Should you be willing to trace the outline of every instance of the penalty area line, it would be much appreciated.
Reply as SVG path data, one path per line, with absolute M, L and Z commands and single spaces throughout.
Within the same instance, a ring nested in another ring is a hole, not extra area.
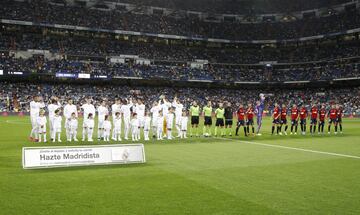
M 262 146 L 269 147 L 285 149 L 292 150 L 307 152 L 319 154 L 329 155 L 332 156 L 343 157 L 347 158 L 360 159 L 360 156 L 350 155 L 338 153 L 329 152 L 314 150 L 301 148 L 293 147 L 278 145 L 269 144 L 256 142 L 239 140 L 235 139 L 227 138 L 215 138 L 218 139 L 227 140 L 237 142 Z

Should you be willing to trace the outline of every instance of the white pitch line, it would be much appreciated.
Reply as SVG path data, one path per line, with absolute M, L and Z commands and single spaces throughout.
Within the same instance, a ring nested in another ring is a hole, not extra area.
M 29 124 L 31 123 L 27 123 L 22 121 L 18 121 L 14 120 L 16 121 L 9 120 L 5 120 L 5 123 L 14 124 L 21 124 L 22 125 Z
M 230 140 L 245 143 L 250 144 L 263 146 L 270 147 L 286 149 L 300 151 L 313 153 L 329 155 L 334 156 L 350 158 L 356 159 L 360 159 L 360 156 L 351 155 L 336 153 L 320 151 L 307 149 L 301 148 L 292 147 L 277 145 L 261 143 L 257 142 L 245 141 L 235 139 L 225 138 L 216 138 L 219 139 Z

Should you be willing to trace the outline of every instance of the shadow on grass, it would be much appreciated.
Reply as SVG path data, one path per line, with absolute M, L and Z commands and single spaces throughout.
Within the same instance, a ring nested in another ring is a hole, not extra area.
M 24 169 L 25 172 L 30 173 L 39 174 L 44 173 L 65 172 L 77 171 L 82 170 L 91 171 L 106 170 L 127 169 L 131 169 L 138 168 L 136 169 L 143 168 L 147 168 L 152 166 L 156 166 L 156 164 L 150 163 L 144 163 L 140 164 L 121 164 L 101 165 L 91 165 L 83 166 L 63 167 L 50 168 L 30 169 Z

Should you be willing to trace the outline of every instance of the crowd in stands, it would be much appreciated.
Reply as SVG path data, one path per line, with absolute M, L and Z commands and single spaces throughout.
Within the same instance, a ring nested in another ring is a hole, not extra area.
M 330 63 L 325 66 L 300 65 L 296 66 L 292 66 L 288 68 L 284 69 L 270 68 L 258 68 L 254 69 L 244 67 L 237 69 L 229 68 L 229 69 L 217 67 L 212 68 L 210 71 L 214 71 L 215 80 L 232 80 L 234 79 L 238 81 L 271 81 L 275 82 L 294 81 L 305 81 L 326 80 L 330 80 L 340 78 L 359 77 L 360 64 L 333 63 L 333 64 Z
M 267 94 L 266 105 L 266 110 L 271 110 L 275 102 L 282 104 L 283 103 L 289 106 L 293 104 L 304 104 L 307 106 L 313 103 L 327 103 L 327 105 L 334 103 L 338 103 L 344 106 L 344 114 L 360 114 L 360 88 L 328 89 L 313 89 L 293 90 L 289 89 L 255 90 L 240 89 L 242 90 L 228 89 L 194 88 L 160 87 L 140 87 L 118 86 L 105 85 L 107 86 L 52 84 L 11 83 L 5 82 L 1 82 L 0 87 L 0 111 L 12 111 L 16 112 L 21 111 L 25 112 L 29 111 L 29 103 L 34 95 L 41 95 L 46 103 L 53 96 L 59 97 L 62 104 L 65 104 L 67 99 L 72 98 L 79 107 L 84 102 L 85 98 L 91 97 L 96 104 L 105 99 L 110 106 L 114 101 L 115 97 L 123 99 L 133 97 L 143 99 L 148 109 L 153 101 L 157 101 L 160 95 L 164 95 L 171 101 L 176 95 L 188 109 L 192 101 L 197 101 L 201 107 L 205 105 L 207 101 L 212 101 L 215 105 L 219 102 L 229 101 L 235 109 L 241 103 L 246 104 L 250 102 L 254 104 L 259 98 L 259 93 L 263 93 Z
M 181 45 L 168 45 L 152 42 L 142 42 L 120 41 L 113 35 L 108 34 L 101 38 L 97 37 L 64 34 L 61 30 L 57 35 L 49 33 L 47 28 L 42 28 L 41 32 L 24 27 L 20 32 L 0 32 L 0 51 L 33 49 L 48 50 L 57 57 L 47 58 L 42 55 L 35 55 L 27 59 L 6 55 L 0 56 L 0 69 L 7 73 L 17 72 L 43 74 L 68 73 L 86 73 L 97 75 L 150 79 L 177 80 L 197 80 L 231 82 L 273 82 L 329 80 L 340 78 L 360 77 L 360 64 L 358 60 L 350 60 L 345 58 L 360 58 L 360 46 L 353 43 L 346 44 L 316 45 L 289 47 L 237 47 L 232 46 L 228 48 Z M 0 19 L 11 19 L 44 23 L 84 26 L 95 28 L 118 29 L 154 33 L 170 34 L 201 37 L 246 40 L 269 39 L 288 39 L 341 31 L 360 27 L 360 11 L 342 13 L 320 18 L 303 19 L 290 22 L 270 22 L 253 24 L 221 22 L 207 22 L 194 18 L 176 18 L 169 16 L 136 14 L 119 10 L 108 11 L 79 7 L 55 5 L 43 0 L 37 0 L 20 2 L 5 0 L 0 2 Z M 261 90 L 200 89 L 190 88 L 158 88 L 115 86 L 46 85 L 0 82 L 0 111 L 28 111 L 29 98 L 35 94 L 40 94 L 47 100 L 54 95 L 61 97 L 63 102 L 70 97 L 74 98 L 79 105 L 89 95 L 97 102 L 104 98 L 112 101 L 116 96 L 123 97 L 135 96 L 148 101 L 155 101 L 162 93 L 171 98 L 178 95 L 187 106 L 194 99 L 203 105 L 208 99 L 215 102 L 228 101 L 237 105 L 241 102 L 255 102 Z M 337 102 L 344 105 L 346 113 L 360 113 L 359 88 L 331 90 L 327 89 L 284 90 L 271 90 L 272 96 L 268 97 L 267 103 L 269 110 L 274 102 L 306 103 L 315 102 Z M 141 58 L 152 60 L 150 65 L 138 64 L 133 62 L 119 63 L 110 63 L 109 56 L 137 55 Z M 208 60 L 210 64 L 205 64 L 203 68 L 192 68 L 188 62 L 198 59 Z M 283 67 L 278 65 L 243 65 L 247 64 L 257 64 L 261 61 L 273 61 L 290 64 Z M 313 61 L 323 61 L 328 63 L 317 63 Z M 96 61 L 91 57 L 101 57 Z
M 251 23 L 227 22 L 214 22 L 204 21 L 197 18 L 188 17 L 182 18 L 154 14 L 150 15 L 146 14 L 137 14 L 120 10 L 111 10 L 107 11 L 82 7 L 77 7 L 65 5 L 59 5 L 51 4 L 43 0 L 37 0 L 20 2 L 11 0 L 5 0 L 0 2 L 0 18 L 35 22 L 40 23 L 56 24 L 81 26 L 114 30 L 123 30 L 150 33 L 178 35 L 194 37 L 242 40 L 286 39 L 290 39 L 337 32 L 358 28 L 360 27 L 360 13 L 358 10 L 351 12 L 347 12 L 319 18 L 300 19 L 295 21 L 287 22 L 273 22 Z
M 279 82 L 288 81 L 302 81 L 325 80 L 330 80 L 338 78 L 342 78 L 359 77 L 360 73 L 359 71 L 360 67 L 359 63 L 348 64 L 344 62 L 330 63 L 324 66 L 298 65 L 298 67 L 292 66 L 290 68 L 282 69 L 275 67 L 251 67 L 243 66 L 235 67 L 220 65 L 206 65 L 202 68 L 194 68 L 185 64 L 175 66 L 156 64 L 149 65 L 113 63 L 107 62 L 79 61 L 60 59 L 62 60 L 48 60 L 41 56 L 33 56 L 32 58 L 26 59 L 16 59 L 13 57 L 4 57 L 0 58 L 0 68 L 7 73 L 16 72 L 44 74 L 67 73 L 86 73 L 96 75 L 106 75 L 110 77 L 133 77 L 147 79 L 184 80 L 200 80 L 233 82 L 234 81 L 262 82 L 273 81 Z
M 207 60 L 212 63 L 251 64 L 256 64 L 262 61 L 276 61 L 280 63 L 287 63 L 317 61 L 334 60 L 332 59 L 360 56 L 360 45 L 356 43 L 345 44 L 321 45 L 275 48 L 268 47 L 262 48 L 260 46 L 246 47 L 239 45 L 238 48 L 234 47 L 226 48 L 208 48 L 203 46 L 195 47 L 176 45 L 171 45 L 137 42 L 126 42 L 117 40 L 113 38 L 97 39 L 89 37 L 65 37 L 47 36 L 36 34 L 13 34 L 0 33 L 0 50 L 26 50 L 31 49 L 44 50 L 48 50 L 53 53 L 59 53 L 68 55 L 83 56 L 103 56 L 136 55 L 142 58 L 153 60 L 172 61 L 192 61 L 196 59 L 200 59 Z

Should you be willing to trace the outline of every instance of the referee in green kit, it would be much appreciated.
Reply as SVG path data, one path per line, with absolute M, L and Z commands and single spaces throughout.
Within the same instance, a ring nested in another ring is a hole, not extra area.
M 211 136 L 212 117 L 212 115 L 213 109 L 211 105 L 211 101 L 208 101 L 206 106 L 204 108 L 203 106 L 204 119 L 203 136 Z

